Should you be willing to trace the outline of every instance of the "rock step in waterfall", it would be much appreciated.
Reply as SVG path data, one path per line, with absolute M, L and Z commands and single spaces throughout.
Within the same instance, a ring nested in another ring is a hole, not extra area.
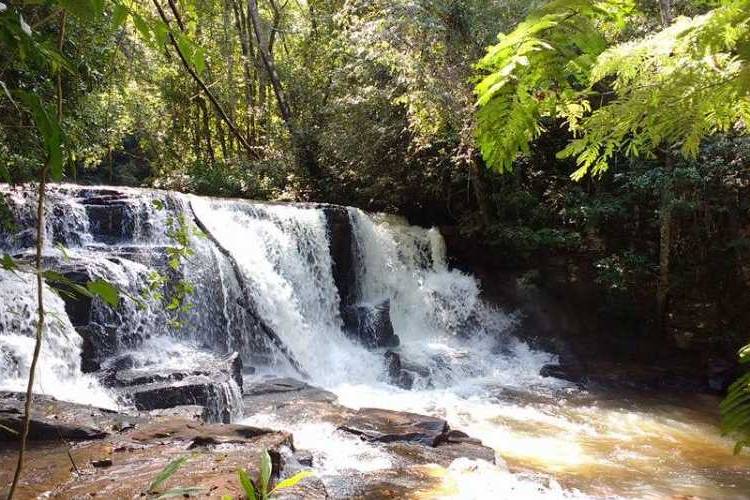
M 238 412 L 241 380 L 231 375 L 233 368 L 206 370 L 200 367 L 227 365 L 228 356 L 244 364 L 246 371 L 265 366 L 325 385 L 343 381 L 367 383 L 386 381 L 404 388 L 446 383 L 476 369 L 477 364 L 439 351 L 426 354 L 418 345 L 426 340 L 461 336 L 468 325 L 481 325 L 472 334 L 500 333 L 508 327 L 508 318 L 491 311 L 480 302 L 478 286 L 472 277 L 448 269 L 443 242 L 436 230 L 417 228 L 392 219 L 375 220 L 357 209 L 321 204 L 272 204 L 205 198 L 145 189 L 61 185 L 50 187 L 47 207 L 45 264 L 79 285 L 96 278 L 110 281 L 122 291 L 120 305 L 113 310 L 96 299 L 68 294 L 50 301 L 54 314 L 63 320 L 48 327 L 47 342 L 57 359 L 43 359 L 37 390 L 66 399 L 149 410 L 177 404 L 202 405 L 211 419 L 226 421 Z M 4 300 L 0 314 L 0 365 L 7 389 L 20 390 L 30 351 L 34 304 L 30 279 L 4 273 L 0 292 L 24 298 L 21 305 Z M 0 250 L 23 262 L 32 259 L 35 194 L 31 190 L 0 187 L 15 219 L 16 230 L 0 234 Z M 191 308 L 180 317 L 181 327 L 175 328 L 163 303 L 145 294 L 156 271 L 168 277 L 165 296 L 180 279 L 192 283 L 196 291 L 188 297 Z M 197 226 L 189 241 L 193 252 L 174 270 L 168 264 L 170 246 L 175 245 L 168 228 L 180 223 Z M 83 401 L 81 383 L 87 387 Z

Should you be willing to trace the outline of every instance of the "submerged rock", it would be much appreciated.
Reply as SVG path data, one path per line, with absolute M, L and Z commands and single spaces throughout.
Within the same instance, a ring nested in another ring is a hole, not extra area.
M 367 441 L 380 447 L 390 455 L 398 468 L 437 464 L 446 467 L 454 460 L 461 457 L 485 460 L 494 464 L 495 452 L 477 440 L 460 431 L 451 429 L 446 421 L 439 418 L 411 413 L 368 408 L 354 410 L 337 404 L 335 395 L 302 382 L 291 379 L 273 379 L 247 385 L 244 398 L 245 416 L 251 416 L 255 414 L 273 415 L 275 419 L 289 425 L 315 423 L 325 423 L 334 425 L 338 431 Z M 359 486 L 353 483 L 349 486 L 362 487 L 362 491 L 381 491 L 373 485 L 378 483 L 377 477 L 386 471 L 379 471 L 370 475 L 366 474 L 356 478 Z M 326 482 L 327 487 L 336 482 L 335 478 Z M 351 477 L 348 470 L 346 477 Z
M 343 308 L 342 315 L 346 332 L 352 337 L 367 347 L 373 348 L 392 347 L 398 346 L 400 341 L 393 328 L 390 315 L 390 301 L 386 300 L 375 305 L 363 304 L 352 305 Z
M 419 444 L 434 447 L 446 440 L 446 435 L 449 429 L 447 422 L 441 419 L 417 414 L 370 408 L 361 408 L 338 429 L 361 436 L 366 441 L 387 443 L 399 441 Z
M 390 383 L 407 390 L 412 389 L 414 382 L 414 375 L 410 372 L 402 368 L 402 363 L 400 355 L 392 351 L 388 351 L 384 354 L 386 365 L 386 370 L 388 377 Z

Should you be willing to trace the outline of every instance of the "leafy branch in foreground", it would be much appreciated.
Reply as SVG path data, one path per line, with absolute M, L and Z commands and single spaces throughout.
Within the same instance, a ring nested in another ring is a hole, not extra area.
M 727 435 L 740 436 L 735 446 L 734 450 L 735 454 L 740 453 L 744 447 L 750 446 L 750 372 L 747 372 L 734 382 L 729 388 L 726 396 L 720 405 L 720 411 L 722 419 L 722 434 Z M 741 348 L 738 353 L 739 359 L 741 363 L 747 365 L 750 361 L 750 343 Z

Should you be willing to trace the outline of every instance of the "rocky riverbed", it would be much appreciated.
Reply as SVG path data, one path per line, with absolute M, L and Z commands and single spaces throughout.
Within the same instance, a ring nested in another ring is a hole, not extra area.
M 60 401 L 50 397 L 35 396 L 27 464 L 20 487 L 20 499 L 44 496 L 54 498 L 128 498 L 158 494 L 177 487 L 191 488 L 194 496 L 217 498 L 227 495 L 241 496 L 236 470 L 244 468 L 257 477 L 260 453 L 266 448 L 272 457 L 274 478 L 280 480 L 305 468 L 316 469 L 315 457 L 308 451 L 296 448 L 293 433 L 243 425 L 206 422 L 204 407 L 194 405 L 179 405 L 169 408 L 131 414 Z M 334 425 L 340 432 L 376 445 L 393 459 L 393 468 L 366 473 L 342 471 L 340 478 L 328 477 L 325 483 L 313 477 L 284 492 L 286 496 L 296 498 L 334 498 L 399 496 L 433 487 L 436 480 L 431 473 L 431 463 L 447 467 L 458 458 L 480 459 L 492 463 L 495 459 L 494 451 L 462 432 L 453 429 L 442 419 L 413 413 L 374 409 L 353 410 L 338 404 L 334 394 L 293 379 L 272 379 L 249 385 L 242 396 L 245 415 L 273 412 L 286 420 L 313 420 Z M 2 392 L 0 399 L 0 482 L 9 484 L 16 458 L 16 435 L 11 432 L 21 429 L 23 394 Z M 169 462 L 181 457 L 189 457 L 186 463 L 157 491 L 148 492 L 149 484 Z

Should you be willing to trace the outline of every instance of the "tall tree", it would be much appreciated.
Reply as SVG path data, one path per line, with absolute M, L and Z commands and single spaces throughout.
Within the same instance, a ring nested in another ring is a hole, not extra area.
M 248 0 L 248 10 L 256 39 L 258 50 L 267 73 L 272 85 L 281 116 L 288 130 L 297 157 L 298 165 L 314 179 L 320 179 L 322 172 L 318 163 L 317 155 L 316 138 L 310 134 L 304 134 L 297 120 L 292 112 L 291 108 L 277 71 L 272 51 L 273 47 L 273 42 L 276 31 L 272 30 L 268 41 L 264 40 L 260 16 L 256 0 Z

